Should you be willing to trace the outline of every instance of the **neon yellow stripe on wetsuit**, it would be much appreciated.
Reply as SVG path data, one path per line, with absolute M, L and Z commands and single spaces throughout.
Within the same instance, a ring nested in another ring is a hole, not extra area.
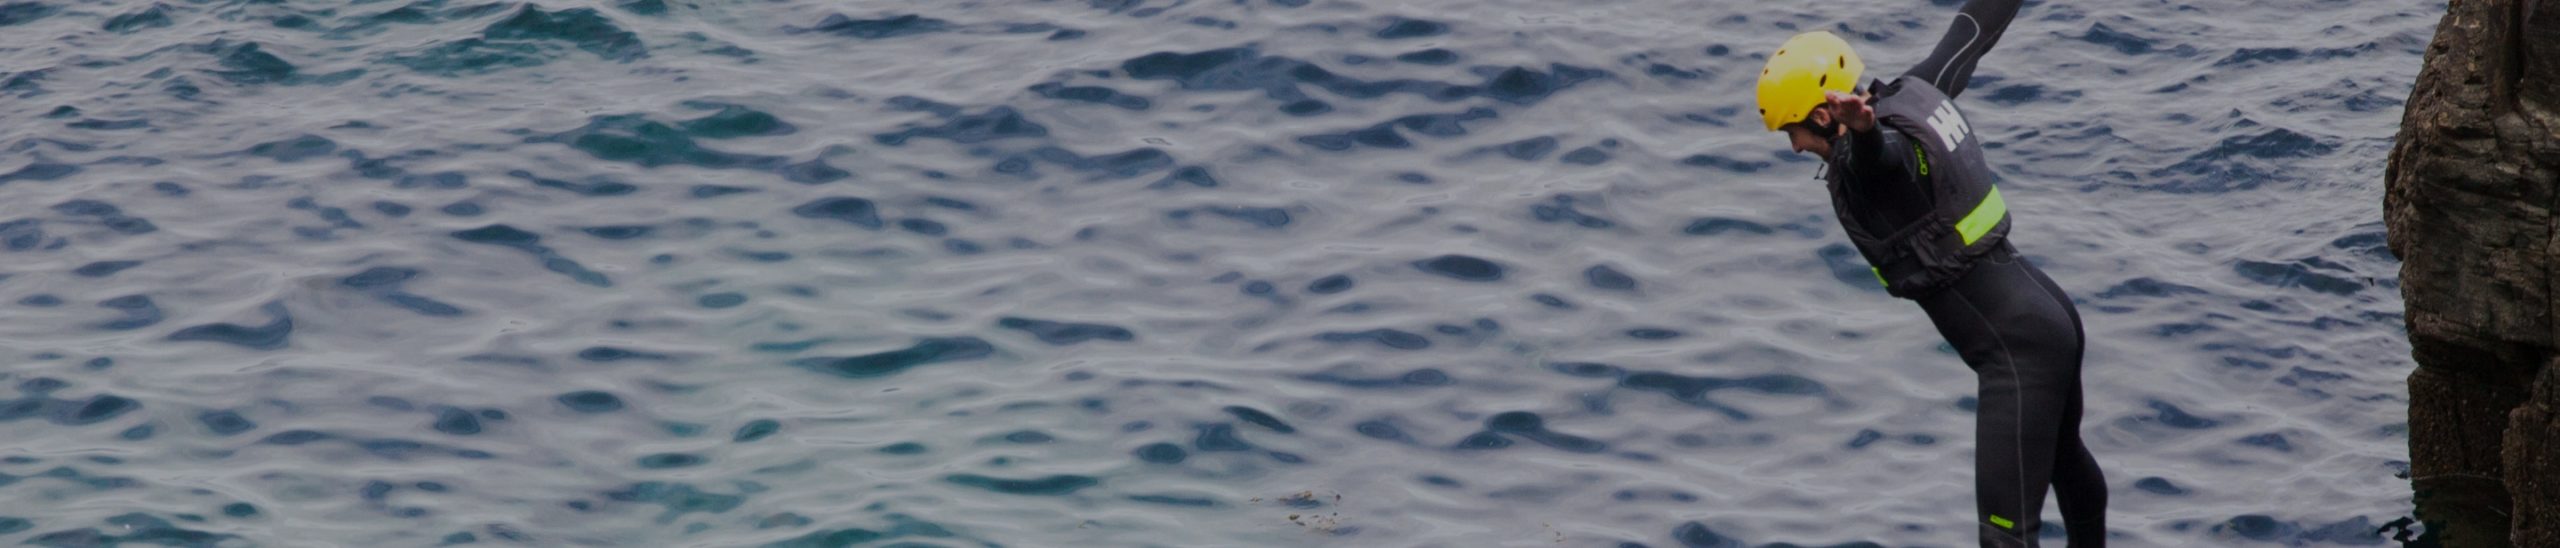
M 1985 197 L 1962 219 L 1954 225 L 1966 245 L 1971 245 L 1999 224 L 2007 215 L 2008 210 L 1997 186 L 1991 187 Z
M 1954 225 L 1966 245 L 1971 245 L 1996 226 L 2007 214 L 2007 207 L 1997 187 L 1993 186 L 1983 199 L 1962 219 Z M 1891 286 L 1881 275 L 1880 269 L 1871 267 L 1880 285 Z

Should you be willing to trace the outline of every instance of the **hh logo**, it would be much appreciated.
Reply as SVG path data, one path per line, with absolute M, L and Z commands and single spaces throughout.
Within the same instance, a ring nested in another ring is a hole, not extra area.
M 1945 147 L 1951 150 L 1955 149 L 1971 134 L 1967 123 L 1951 102 L 1942 102 L 1927 122 L 1937 131 Z

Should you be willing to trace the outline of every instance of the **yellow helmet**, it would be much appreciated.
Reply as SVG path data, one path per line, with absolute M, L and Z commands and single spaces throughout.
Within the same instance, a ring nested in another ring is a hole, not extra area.
M 1757 85 L 1758 106 L 1767 128 L 1773 132 L 1786 125 L 1804 120 L 1814 108 L 1824 103 L 1827 91 L 1853 92 L 1863 72 L 1863 64 L 1848 42 L 1826 31 L 1811 31 L 1791 37 L 1768 59 Z

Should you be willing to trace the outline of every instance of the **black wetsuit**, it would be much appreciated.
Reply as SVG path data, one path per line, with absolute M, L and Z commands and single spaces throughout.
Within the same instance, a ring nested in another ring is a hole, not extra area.
M 2085 346 L 2079 317 L 2069 297 L 2004 241 L 1948 288 L 1915 299 L 1978 378 L 1977 443 L 1977 519 L 1983 546 L 2035 546 L 2047 486 L 2056 492 L 2072 548 L 2103 546 L 2107 488 L 2101 470 L 2078 436 L 2082 411 L 2081 366 Z M 1931 212 L 1933 193 L 1909 138 L 1881 125 L 1871 132 L 1848 131 L 1834 139 L 1827 176 L 1845 181 L 1844 208 L 1863 227 L 1901 227 Z M 1995 42 L 2019 9 L 2022 0 L 1969 0 L 1930 57 L 1904 74 L 1928 81 L 1952 99 L 1963 91 L 1979 59 Z

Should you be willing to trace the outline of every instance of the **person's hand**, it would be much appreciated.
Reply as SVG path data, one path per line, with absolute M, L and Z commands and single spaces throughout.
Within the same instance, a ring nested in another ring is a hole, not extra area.
M 1873 107 L 1867 103 L 1867 98 L 1861 95 L 1856 95 L 1830 90 L 1826 95 L 1826 104 L 1831 110 L 1831 118 L 1856 132 L 1871 132 L 1875 126 L 1875 117 Z

